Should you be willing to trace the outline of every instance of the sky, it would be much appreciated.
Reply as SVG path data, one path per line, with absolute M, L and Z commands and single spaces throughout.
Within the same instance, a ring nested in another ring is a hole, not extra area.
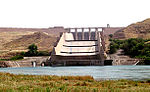
M 0 0 L 0 27 L 12 27 L 33 28 L 46 28 L 55 26 L 74 27 L 104 27 L 108 25 L 106 24 L 110 24 L 111 27 L 125 27 L 132 23 L 137 23 L 135 22 L 141 21 L 145 19 L 150 18 L 150 0 Z

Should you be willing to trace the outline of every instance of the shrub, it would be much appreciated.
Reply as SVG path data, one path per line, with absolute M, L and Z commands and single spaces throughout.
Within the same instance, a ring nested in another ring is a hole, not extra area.
M 113 42 L 112 41 L 110 45 L 110 49 L 109 53 L 112 54 L 116 52 L 119 47 L 119 45 Z
M 18 60 L 23 59 L 23 56 L 21 55 L 17 55 L 15 56 L 10 58 L 10 60 Z
M 25 52 L 21 52 L 20 55 L 25 56 Z
M 51 54 L 47 51 L 39 51 L 37 55 L 38 56 L 49 56 Z
M 148 42 L 150 39 L 145 40 L 140 38 L 130 38 L 132 39 L 122 40 L 117 40 L 115 39 L 111 40 L 110 46 L 110 50 L 109 53 L 112 54 L 116 52 L 118 48 L 119 49 L 123 49 L 124 53 L 124 54 L 129 55 L 129 56 L 135 58 L 133 57 L 144 59 L 144 63 L 147 65 L 150 65 L 150 44 Z
M 31 45 L 27 48 L 29 49 L 28 52 L 21 52 L 20 55 L 25 56 L 49 56 L 51 54 L 47 51 L 37 51 L 38 49 L 38 47 L 34 44 Z
M 109 37 L 112 38 L 113 36 L 113 34 L 110 34 Z
M 0 61 L 9 61 L 9 59 L 0 59 Z
M 36 56 L 38 53 L 37 49 L 38 51 L 38 47 L 34 44 L 31 44 L 28 48 L 29 50 L 26 54 L 30 56 Z

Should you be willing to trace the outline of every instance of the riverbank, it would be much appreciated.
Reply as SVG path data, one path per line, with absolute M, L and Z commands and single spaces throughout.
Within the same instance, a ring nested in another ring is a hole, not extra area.
M 9 67 L 33 67 L 33 62 L 35 62 L 37 67 L 42 66 L 42 63 L 46 63 L 48 58 L 50 57 L 48 56 L 41 56 L 37 57 L 23 57 L 25 58 L 21 60 L 9 61 L 1 61 L 0 59 L 0 67 L 4 68 Z
M 22 90 L 31 91 L 46 91 L 59 92 L 63 91 L 64 92 L 80 92 L 85 91 L 96 92 L 103 91 L 108 92 L 125 91 L 123 92 L 132 91 L 137 91 L 141 92 L 146 91 L 150 91 L 150 81 L 141 81 L 123 80 L 105 80 L 97 81 L 92 78 L 94 77 L 88 76 L 55 76 L 37 75 L 18 75 L 6 73 L 0 73 L 0 91 L 24 91 Z

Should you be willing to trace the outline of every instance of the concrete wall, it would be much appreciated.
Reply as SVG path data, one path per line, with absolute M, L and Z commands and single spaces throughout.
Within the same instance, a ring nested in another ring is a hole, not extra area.
M 71 41 L 69 42 L 65 42 L 64 45 L 69 46 L 88 46 L 97 45 L 96 41 Z
M 68 32 L 64 33 L 65 37 L 65 40 L 74 40 L 74 38 L 72 34 L 73 33 L 66 33 Z
M 72 33 L 63 33 L 62 36 L 61 36 L 59 41 L 57 45 L 54 49 L 55 53 L 55 55 L 61 55 L 65 56 L 69 55 L 70 57 L 69 53 L 71 53 L 71 55 L 90 55 L 92 54 L 87 52 L 93 52 L 93 53 L 92 55 L 97 53 L 94 53 L 98 51 L 97 41 L 73 41 L 71 40 L 74 40 L 73 35 Z M 76 52 L 79 54 L 72 54 Z M 71 41 L 69 41 L 70 39 Z M 82 52 L 84 53 L 81 53 Z
M 63 46 L 61 50 L 61 52 L 94 52 L 98 51 L 98 46 L 86 47 L 65 47 Z
M 53 57 L 56 58 L 54 60 L 56 61 L 51 62 L 51 65 L 54 66 L 68 66 L 83 65 L 102 65 L 100 59 L 98 59 L 96 58 L 100 56 L 94 55 L 88 55 L 86 56 L 66 56 L 68 57 L 61 56 L 57 56 Z
M 62 36 L 61 36 L 59 41 L 56 47 L 54 47 L 55 54 L 58 55 L 59 55 L 62 47 L 65 42 L 65 33 L 63 33 Z
M 54 52 L 56 52 L 52 54 L 51 59 L 50 61 L 51 65 L 82 65 L 104 65 L 104 50 L 105 48 L 104 44 L 105 44 L 103 40 L 104 40 L 103 38 L 103 34 L 102 32 L 98 32 L 97 39 L 98 40 L 93 39 L 95 40 L 89 39 L 88 40 L 82 39 L 83 40 L 76 39 L 75 41 L 74 37 L 75 38 L 73 34 L 71 33 L 63 33 L 57 45 L 54 49 Z M 94 36 L 92 37 L 96 38 Z M 79 37 L 75 37 L 78 38 L 79 38 Z M 94 34 L 95 34 L 94 32 L 93 36 Z M 75 35 L 77 36 L 77 34 Z M 82 38 L 81 36 L 80 38 Z
M 104 65 L 104 59 L 105 61 L 104 53 L 104 49 L 102 45 L 103 45 L 102 42 L 102 40 L 100 32 L 99 31 L 97 35 L 98 37 L 97 36 L 98 41 L 97 39 L 98 43 L 99 56 L 103 65 Z
M 14 61 L 0 61 L 0 67 L 33 67 L 33 62 L 36 62 L 36 65 L 37 67 L 42 65 L 42 63 L 46 63 L 49 57 L 45 56 L 47 57 L 26 57 L 22 60 Z

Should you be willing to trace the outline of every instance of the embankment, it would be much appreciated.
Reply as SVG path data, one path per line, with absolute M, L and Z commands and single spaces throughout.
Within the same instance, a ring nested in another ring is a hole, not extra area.
M 4 67 L 2 68 L 7 67 L 32 67 L 33 65 L 33 63 L 34 61 L 36 66 L 40 66 L 44 65 L 47 61 L 49 57 L 24 57 L 24 59 L 23 60 L 11 61 L 0 61 L 0 67 Z

